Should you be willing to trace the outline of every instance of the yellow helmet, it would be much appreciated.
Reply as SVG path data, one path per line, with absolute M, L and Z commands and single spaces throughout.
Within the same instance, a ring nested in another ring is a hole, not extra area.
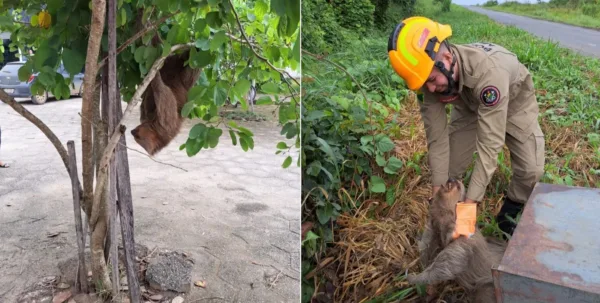
M 423 86 L 433 69 L 435 57 L 442 42 L 452 35 L 452 30 L 450 26 L 435 22 L 425 17 L 416 16 L 405 19 L 398 25 L 389 37 L 388 46 L 388 54 L 393 68 L 398 75 L 406 81 L 409 90 L 417 90 Z

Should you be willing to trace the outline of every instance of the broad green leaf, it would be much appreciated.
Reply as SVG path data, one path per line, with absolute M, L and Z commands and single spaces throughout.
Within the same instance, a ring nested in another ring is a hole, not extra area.
M 210 50 L 216 50 L 222 45 L 227 42 L 228 39 L 226 35 L 225 31 L 220 31 L 216 33 L 215 34 L 210 41 Z
M 376 143 L 377 149 L 381 152 L 388 152 L 394 149 L 395 145 L 394 144 L 389 137 L 385 136 L 384 136 Z
M 19 68 L 18 73 L 19 81 L 23 82 L 27 81 L 32 74 L 32 61 L 27 61 L 24 65 Z
M 137 48 L 134 54 L 135 61 L 139 63 L 143 62 L 144 59 L 145 49 L 147 47 L 143 46 L 139 46 L 141 47 Z
M 287 149 L 288 147 L 286 143 L 284 142 L 280 142 L 277 144 L 277 148 L 280 149 Z
M 202 96 L 206 90 L 206 88 L 205 87 L 197 86 L 193 86 L 188 92 L 188 101 L 200 101 L 199 98 L 202 97 Z
M 204 144 L 204 142 L 200 140 L 188 138 L 187 142 L 186 143 L 186 152 L 189 157 L 196 155 L 202 148 L 202 147 Z
M 237 81 L 233 89 L 237 94 L 241 96 L 245 96 L 248 92 L 250 88 L 251 84 L 249 80 L 245 79 L 241 79 Z
M 211 11 L 213 12 L 209 12 L 206 16 L 206 21 L 209 26 L 214 29 L 219 29 L 223 24 L 223 20 L 222 20 L 218 11 Z
M 263 0 L 259 0 L 255 2 L 254 11 L 255 15 L 260 18 L 261 21 L 262 19 L 268 11 L 268 4 Z
M 259 105 L 268 105 L 273 103 L 273 102 L 270 96 L 266 95 L 267 96 L 263 96 L 258 99 L 257 98 L 256 104 Z
M 38 24 L 38 15 L 33 15 L 32 17 L 31 15 L 30 24 L 31 26 L 36 27 Z M 9 16 L 0 16 L 0 20 L 4 19 L 2 18 L 6 18 Z M 1 24 L 5 22 L 1 21 L 0 22 L 0 26 L 4 26 L 6 24 Z
M 154 1 L 157 6 L 160 10 L 164 12 L 168 12 L 169 10 L 169 2 L 171 1 L 175 2 L 172 0 L 156 0 Z
M 11 26 L 13 24 L 13 20 L 12 17 L 8 16 L 0 16 L 0 26 Z M 37 20 L 37 15 L 36 18 Z
M 194 125 L 190 131 L 189 134 L 189 138 L 194 139 L 200 138 L 202 139 L 203 138 L 205 133 L 208 129 L 205 124 L 199 123 L 195 125 Z
M 308 122 L 320 119 L 321 118 L 327 116 L 325 112 L 321 110 L 317 110 L 315 111 L 311 111 L 308 113 L 303 121 L 307 121 Z
M 188 117 L 192 111 L 193 110 L 196 108 L 195 105 L 196 104 L 192 101 L 185 103 L 182 109 L 181 114 L 184 117 Z
M 75 50 L 67 49 L 69 48 L 64 48 L 63 53 L 63 63 L 65 68 L 71 76 L 73 76 L 81 72 L 85 64 L 85 55 Z
M 272 82 L 267 82 L 269 83 L 262 84 L 261 87 L 261 91 L 268 94 L 278 94 L 279 92 L 279 87 L 275 84 Z
M 207 51 L 202 50 L 197 52 L 196 52 L 194 56 L 189 59 L 193 62 L 193 66 L 197 68 L 203 68 L 207 66 L 213 62 L 216 56 L 209 51 Z
M 317 215 L 318 221 L 322 224 L 327 224 L 331 218 L 331 217 L 333 213 L 333 207 L 330 203 L 326 203 L 324 207 L 317 207 L 316 213 Z
M 194 27 L 194 31 L 198 33 L 203 32 L 206 27 L 207 24 L 205 19 L 197 19 L 195 22 Z
M 386 165 L 387 161 L 383 156 L 378 154 L 377 156 L 376 154 L 376 162 L 378 165 L 382 167 Z
M 206 38 L 199 38 L 197 41 L 196 39 L 195 46 L 198 48 L 204 51 L 206 51 L 210 49 L 211 42 L 212 41 Z
M 211 148 L 215 148 L 218 145 L 219 139 L 222 134 L 222 130 L 218 128 L 211 127 L 209 130 L 208 135 L 208 139 L 209 145 Z
M 163 51 L 161 56 L 164 57 L 169 55 L 170 54 L 170 50 L 172 46 L 169 42 L 165 41 L 163 45 L 162 46 Z
M 371 192 L 377 193 L 381 193 L 385 192 L 386 188 L 385 182 L 384 179 L 378 176 L 371 176 L 370 181 L 370 188 Z
M 285 16 L 286 12 L 286 4 L 287 0 L 271 0 L 270 4 L 271 10 L 271 12 L 275 12 L 277 15 L 281 16 Z
M 282 168 L 288 168 L 292 162 L 292 160 L 291 156 L 288 156 L 284 161 L 282 164 Z
M 213 96 L 215 105 L 220 106 L 221 106 L 224 104 L 225 104 L 227 96 L 227 90 L 221 87 L 217 86 L 214 87 Z
M 291 52 L 290 57 L 294 56 L 293 57 L 293 59 L 298 62 L 300 62 L 300 40 L 301 35 L 297 35 L 296 41 L 295 41 L 292 53 Z

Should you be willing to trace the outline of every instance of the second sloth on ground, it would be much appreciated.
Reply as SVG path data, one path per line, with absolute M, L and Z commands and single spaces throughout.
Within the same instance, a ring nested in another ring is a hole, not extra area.
M 457 203 L 463 200 L 465 193 L 464 185 L 459 181 L 450 178 L 434 196 L 429 208 L 429 217 L 423 234 L 419 243 L 419 247 L 421 262 L 425 269 L 420 274 L 412 274 L 408 276 L 408 282 L 412 284 L 427 284 L 429 289 L 437 283 L 454 280 L 467 291 L 471 303 L 485 303 L 496 302 L 492 275 L 491 270 L 493 266 L 499 264 L 506 248 L 505 242 L 498 240 L 484 237 L 477 228 L 471 237 L 460 236 L 454 240 L 453 236 L 456 224 L 455 212 Z M 429 292 L 428 302 L 436 295 Z

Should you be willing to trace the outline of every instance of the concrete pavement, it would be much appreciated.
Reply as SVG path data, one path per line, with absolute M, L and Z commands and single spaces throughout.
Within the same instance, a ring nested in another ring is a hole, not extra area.
M 288 169 L 280 168 L 285 155 L 274 155 L 276 142 L 287 140 L 279 134 L 280 128 L 273 122 L 237 122 L 255 133 L 255 149 L 244 153 L 239 146 L 232 146 L 228 133 L 224 131 L 217 148 L 203 151 L 191 158 L 177 148 L 184 142 L 193 123 L 188 121 L 182 133 L 154 159 L 185 168 L 188 172 L 156 162 L 139 153 L 128 150 L 133 195 L 136 242 L 148 246 L 151 251 L 155 247 L 186 251 L 196 261 L 192 280 L 206 280 L 206 289 L 193 287 L 185 302 L 298 302 L 300 297 L 300 169 L 295 166 L 297 154 L 293 154 L 294 164 Z M 2 129 L 1 159 L 12 166 L 0 171 L 0 302 L 13 302 L 24 288 L 46 276 L 60 274 L 56 264 L 74 255 L 76 248 L 70 180 L 57 152 L 46 137 L 31 123 L 0 101 L 0 122 Z M 60 101 L 51 100 L 38 107 L 28 101 L 23 104 L 50 127 L 65 145 L 68 140 L 75 140 L 79 174 L 81 174 L 81 128 L 80 124 L 81 98 Z M 139 123 L 139 113 L 137 109 L 134 116 L 127 123 L 127 145 L 132 148 L 142 150 L 128 132 Z M 278 282 L 272 287 L 267 284 L 276 277 Z M 47 233 L 60 234 L 49 238 Z

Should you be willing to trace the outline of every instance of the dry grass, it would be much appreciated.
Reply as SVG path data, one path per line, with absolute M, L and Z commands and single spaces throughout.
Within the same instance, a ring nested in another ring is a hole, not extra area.
M 328 289 L 326 293 L 334 293 L 331 301 L 349 303 L 365 302 L 382 295 L 388 297 L 391 292 L 412 288 L 403 278 L 406 272 L 417 272 L 421 270 L 416 242 L 427 219 L 427 200 L 431 192 L 430 173 L 427 167 L 426 153 L 427 149 L 425 135 L 416 99 L 413 94 L 404 103 L 404 107 L 398 114 L 401 126 L 394 136 L 396 144 L 395 155 L 406 163 L 414 161 L 416 155 L 426 155 L 415 162 L 420 170 L 420 174 L 413 168 L 405 167 L 401 174 L 387 180 L 388 184 L 397 184 L 395 202 L 391 207 L 383 201 L 368 198 L 351 200 L 349 196 L 339 195 L 358 207 L 352 214 L 344 213 L 337 220 L 338 227 L 334 234 L 334 246 L 327 250 L 318 268 L 309 275 L 324 274 L 328 282 L 321 287 Z M 546 139 L 546 163 L 557 165 L 565 165 L 565 156 L 572 155 L 567 167 L 580 172 L 592 185 L 599 181 L 597 177 L 584 173 L 591 168 L 597 168 L 598 160 L 594 158 L 592 149 L 584 139 L 584 133 L 580 127 L 562 128 L 546 122 L 541 122 Z M 505 156 L 490 183 L 505 189 L 510 179 L 510 156 L 506 146 L 504 150 Z M 452 282 L 440 286 L 441 298 L 438 302 L 465 302 L 463 290 Z M 487 195 L 492 197 L 484 200 L 478 210 L 479 214 L 495 215 L 501 206 L 502 194 L 495 194 L 489 185 Z M 414 288 L 401 302 L 415 302 L 419 296 Z M 584 178 L 574 180 L 577 185 L 585 186 Z M 373 164 L 373 169 L 377 169 L 377 165 Z M 369 197 L 366 193 L 360 196 Z

